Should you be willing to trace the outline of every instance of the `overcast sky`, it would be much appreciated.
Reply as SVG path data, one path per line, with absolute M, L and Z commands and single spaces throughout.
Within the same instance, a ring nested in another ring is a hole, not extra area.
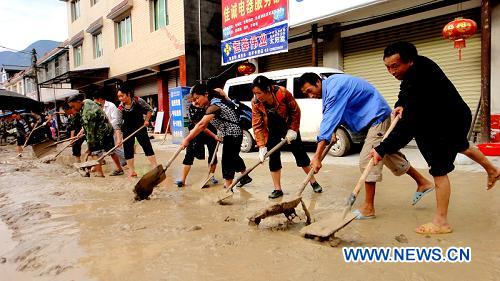
M 67 27 L 66 2 L 58 0 L 0 0 L 0 45 L 18 50 L 22 50 L 35 41 L 44 39 L 58 41 L 64 41 L 68 37 Z M 0 51 L 6 51 L 6 50 L 0 47 Z

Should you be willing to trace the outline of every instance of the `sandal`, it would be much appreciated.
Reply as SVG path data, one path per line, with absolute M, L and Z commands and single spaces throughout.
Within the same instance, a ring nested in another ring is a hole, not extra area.
M 412 203 L 412 205 L 414 205 L 418 203 L 423 197 L 423 196 L 432 191 L 436 188 L 434 187 L 432 187 L 422 192 L 420 192 L 416 191 L 413 196 Z
M 124 175 L 124 171 L 122 170 L 119 171 L 115 170 L 108 176 L 115 176 Z
M 447 234 L 452 232 L 452 227 L 450 226 L 438 226 L 431 222 L 424 224 L 415 229 L 415 232 L 419 234 Z
M 355 216 L 356 215 L 355 219 L 358 220 L 375 219 L 377 217 L 374 215 L 370 215 L 364 216 L 361 212 L 360 210 L 355 210 L 352 212 Z

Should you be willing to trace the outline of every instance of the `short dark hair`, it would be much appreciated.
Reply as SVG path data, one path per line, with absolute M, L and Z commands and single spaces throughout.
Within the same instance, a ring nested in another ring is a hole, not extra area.
M 299 79 L 298 82 L 299 89 L 303 87 L 305 83 L 308 83 L 312 85 L 315 85 L 317 82 L 322 80 L 320 76 L 318 74 L 310 72 L 305 72 L 307 73 L 302 74 Z
M 196 83 L 190 90 L 190 94 L 192 95 L 196 94 L 199 95 L 203 95 L 207 93 L 208 93 L 208 88 L 206 84 L 202 83 Z
M 98 98 L 106 99 L 109 96 L 103 91 L 105 90 L 101 88 L 99 89 L 95 89 L 91 94 L 91 95 L 93 99 Z
M 73 96 L 67 99 L 69 100 L 67 101 L 68 103 L 73 102 L 75 102 L 80 101 L 80 102 L 84 100 L 83 95 L 79 94 Z
M 263 91 L 270 92 L 272 87 L 275 83 L 272 79 L 267 78 L 266 76 L 260 75 L 254 79 L 252 84 L 252 88 L 257 87 Z
M 130 82 L 125 82 L 117 86 L 117 94 L 119 90 L 120 91 L 123 93 L 132 97 L 134 96 L 134 93 L 133 88 Z
M 62 105 L 62 109 L 65 111 L 70 110 L 71 108 L 68 102 L 64 102 Z
M 418 56 L 418 52 L 416 48 L 412 43 L 404 41 L 398 41 L 387 46 L 384 50 L 384 54 L 383 59 L 384 59 L 393 55 L 398 54 L 399 54 L 400 58 L 402 62 L 407 63 L 414 60 Z

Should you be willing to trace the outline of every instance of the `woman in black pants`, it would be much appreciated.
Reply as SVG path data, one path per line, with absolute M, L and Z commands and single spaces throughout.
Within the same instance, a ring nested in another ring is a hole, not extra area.
M 207 146 L 209 154 L 208 159 L 210 173 L 214 173 L 217 165 L 217 156 L 215 156 L 214 163 L 210 165 L 211 160 L 216 148 L 218 138 L 216 136 L 217 131 L 213 125 L 209 124 L 207 129 L 211 132 L 205 133 L 207 132 L 200 133 L 189 145 L 186 149 L 186 154 L 183 161 L 183 169 L 182 178 L 176 181 L 177 186 L 181 187 L 185 186 L 187 175 L 188 175 L 195 158 L 203 160 L 205 155 L 205 145 Z M 188 129 L 192 130 L 195 126 L 205 115 L 205 109 L 194 106 L 192 103 L 189 108 L 189 117 L 190 121 Z M 217 178 L 213 177 L 209 180 L 211 184 L 218 184 Z
M 239 125 L 239 118 L 236 112 L 225 98 L 225 97 L 218 92 L 213 90 L 209 90 L 205 84 L 197 84 L 191 90 L 192 99 L 195 106 L 206 109 L 204 117 L 200 120 L 185 138 L 181 145 L 186 148 L 192 140 L 199 134 L 205 130 L 210 123 L 218 130 L 223 137 L 222 160 L 222 171 L 225 187 L 231 186 L 234 178 L 235 172 L 244 172 L 246 168 L 244 161 L 239 155 L 243 135 L 241 127 Z M 241 178 L 238 186 L 242 186 L 252 181 L 248 175 Z
M 133 137 L 123 143 L 124 154 L 129 170 L 129 177 L 137 177 L 134 164 L 134 147 L 135 139 L 137 139 L 149 161 L 153 167 L 157 167 L 157 162 L 147 131 L 152 113 L 152 108 L 143 99 L 134 96 L 131 88 L 127 85 L 121 85 L 117 92 L 117 96 L 121 103 L 118 108 L 121 113 L 122 122 L 122 131 L 124 139 L 145 124 L 146 127 L 141 130 Z

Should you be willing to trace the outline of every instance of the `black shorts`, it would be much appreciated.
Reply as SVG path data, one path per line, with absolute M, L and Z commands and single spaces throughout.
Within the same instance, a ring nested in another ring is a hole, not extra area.
M 186 154 L 183 161 L 183 165 L 193 165 L 194 157 L 201 160 L 205 158 L 205 145 L 207 146 L 209 154 L 208 157 L 208 161 L 209 165 L 214 153 L 216 145 L 216 141 L 212 138 L 203 133 L 202 132 L 186 149 Z M 217 157 L 215 155 L 214 164 L 217 164 Z
M 424 134 L 415 136 L 415 139 L 419 149 L 430 168 L 429 173 L 433 176 L 443 176 L 453 171 L 455 166 L 453 164 L 458 153 L 462 152 L 469 148 L 469 143 L 467 137 L 471 122 L 471 115 L 465 115 L 461 121 L 451 125 L 447 128 L 443 128 L 440 132 Z
M 24 136 L 18 136 L 16 137 L 17 143 L 18 146 L 23 146 L 26 139 L 26 137 Z

